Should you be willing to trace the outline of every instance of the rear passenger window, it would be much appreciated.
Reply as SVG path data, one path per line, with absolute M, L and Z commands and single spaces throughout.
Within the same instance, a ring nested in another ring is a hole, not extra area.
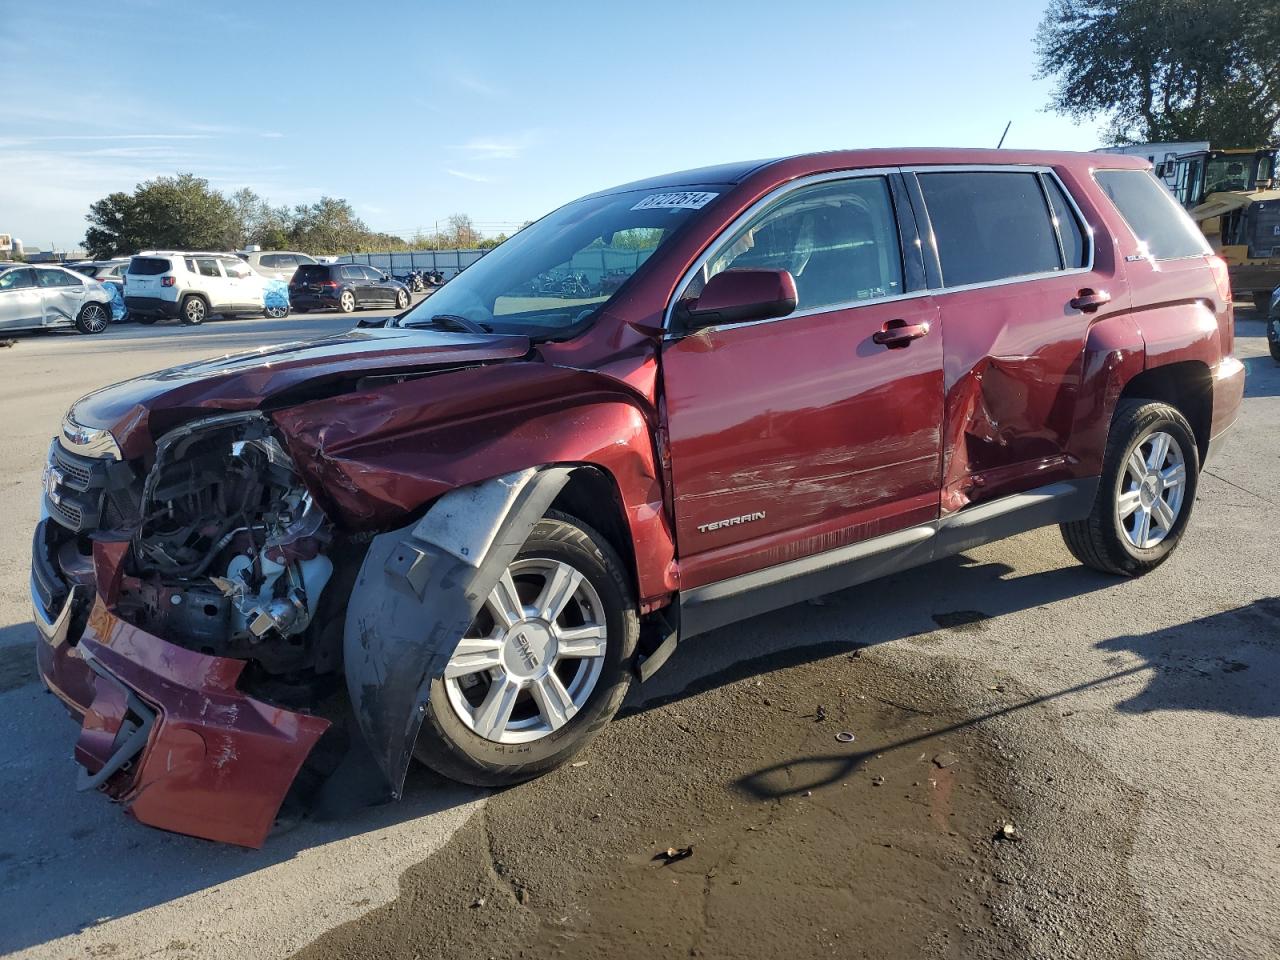
M 1095 179 L 1107 194 L 1148 254 L 1155 260 L 1179 259 L 1204 255 L 1212 252 L 1200 231 L 1168 192 L 1150 173 L 1140 170 L 1106 170 L 1096 172 Z
M 1018 172 L 974 172 L 921 173 L 918 177 L 936 239 L 944 286 L 952 287 L 989 282 L 1061 270 L 1062 262 L 1052 220 L 1037 174 Z
M 736 234 L 707 265 L 705 280 L 728 269 L 766 269 L 790 271 L 796 281 L 799 311 L 810 310 L 900 295 L 903 291 L 902 258 L 895 215 L 887 183 L 882 177 L 866 177 L 804 187 L 779 200 Z M 684 296 L 698 296 L 704 283 L 696 279 Z
M 1088 266 L 1088 247 L 1084 230 L 1076 214 L 1060 184 L 1053 176 L 1042 176 L 1042 181 L 1048 195 L 1055 223 L 1061 240 L 1064 262 L 1068 270 Z

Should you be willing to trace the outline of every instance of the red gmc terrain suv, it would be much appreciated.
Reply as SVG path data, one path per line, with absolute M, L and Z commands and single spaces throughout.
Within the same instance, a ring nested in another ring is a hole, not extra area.
M 287 792 L 304 804 L 398 797 L 411 756 L 449 777 L 489 786 L 529 779 L 571 758 L 616 710 L 633 677 L 649 677 L 676 646 L 718 626 L 1043 525 L 1058 524 L 1073 555 L 1095 569 L 1134 576 L 1160 565 L 1187 530 L 1200 470 L 1238 414 L 1245 374 L 1233 351 L 1228 274 L 1186 215 L 1137 159 L 1111 155 L 914 149 L 837 152 L 695 170 L 620 187 L 570 203 L 520 232 L 411 311 L 336 337 L 194 363 L 104 388 L 73 405 L 51 447 L 31 573 L 41 675 L 82 724 L 75 750 L 82 788 L 100 788 L 145 824 L 241 844 L 261 845 Z

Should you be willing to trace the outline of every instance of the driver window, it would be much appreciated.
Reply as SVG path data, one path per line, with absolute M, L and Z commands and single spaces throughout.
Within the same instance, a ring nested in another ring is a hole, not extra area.
M 902 259 L 897 226 L 887 182 L 883 177 L 867 177 L 805 187 L 778 200 L 732 236 L 685 291 L 684 298 L 696 298 L 709 278 L 730 269 L 788 270 L 795 279 L 798 296 L 798 310 L 806 311 L 896 296 L 903 292 Z
M 242 261 L 221 260 L 227 278 L 240 279 L 250 276 L 250 269 L 247 264 Z

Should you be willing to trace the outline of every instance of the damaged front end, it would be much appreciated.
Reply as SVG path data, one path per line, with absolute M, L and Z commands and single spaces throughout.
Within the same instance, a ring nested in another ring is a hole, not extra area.
M 315 709 L 341 685 L 342 620 L 326 605 L 336 566 L 362 549 L 341 536 L 313 501 L 265 415 L 255 412 L 209 417 L 172 430 L 157 442 L 151 464 L 123 462 L 107 450 L 88 457 L 61 438 L 53 442 L 45 478 L 44 511 L 33 545 L 32 589 L 41 676 L 83 723 L 75 754 L 82 768 L 79 787 L 104 791 L 144 824 L 252 847 L 262 844 L 290 785 L 330 722 Z
M 571 467 L 531 468 L 444 493 L 413 524 L 380 534 L 347 532 L 328 518 L 301 478 L 271 419 L 258 411 L 205 417 L 166 432 L 145 461 L 125 462 L 110 451 L 87 457 L 55 439 L 45 480 L 44 514 L 33 545 L 32 590 L 42 678 L 82 723 L 75 751 L 81 789 L 101 789 L 144 824 L 215 840 L 259 847 L 288 794 L 334 809 L 399 796 L 430 690 L 488 593 L 568 479 Z

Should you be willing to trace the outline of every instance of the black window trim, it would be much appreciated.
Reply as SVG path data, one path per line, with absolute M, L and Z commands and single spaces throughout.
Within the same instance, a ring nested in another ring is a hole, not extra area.
M 1037 174 L 1041 177 L 1050 177 L 1057 182 L 1082 228 L 1088 252 L 1085 264 L 1080 267 L 1061 269 L 954 286 L 946 285 L 943 277 L 931 220 L 923 219 L 922 235 L 927 237 L 926 243 L 935 273 L 932 279 L 934 285 L 929 292 L 933 294 L 945 294 L 1094 272 L 1096 244 L 1093 228 L 1083 214 L 1075 198 L 1051 166 L 1016 164 L 970 164 L 966 165 L 922 165 L 902 168 L 912 189 L 912 198 L 917 198 L 928 214 L 916 174 L 976 172 Z M 1039 185 L 1052 222 L 1052 208 L 1045 193 L 1044 184 Z M 1065 263 L 1059 236 L 1060 262 Z
M 912 205 L 905 201 L 901 175 L 903 167 L 856 168 L 826 172 L 803 177 L 774 188 L 736 217 L 713 237 L 693 264 L 681 277 L 671 293 L 664 318 L 667 339 L 678 339 L 686 334 L 674 317 L 680 295 L 732 237 L 764 210 L 808 187 L 839 181 L 874 178 L 885 180 L 892 210 L 897 224 L 904 285 L 921 281 L 920 265 L 909 262 L 909 251 L 918 251 L 916 217 Z M 863 307 L 919 298 L 934 293 L 924 284 L 899 294 L 871 299 L 854 300 L 794 311 L 782 317 L 725 325 L 737 329 L 768 323 L 776 323 Z M 701 328 L 714 331 L 718 326 Z

